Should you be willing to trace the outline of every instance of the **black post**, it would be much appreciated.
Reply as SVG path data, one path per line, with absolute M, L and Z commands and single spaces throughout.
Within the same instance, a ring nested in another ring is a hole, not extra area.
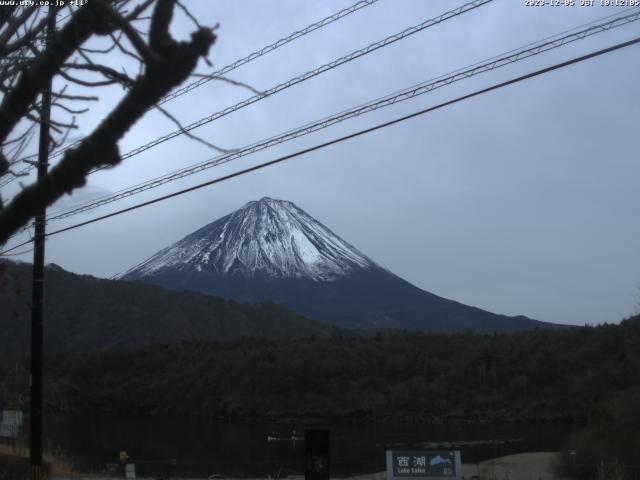
M 30 411 L 30 450 L 31 480 L 42 480 L 43 476 L 42 467 L 42 446 L 43 442 L 42 427 L 43 356 L 43 312 L 44 280 L 45 234 L 46 208 L 42 208 L 35 217 L 34 252 L 33 263 L 32 292 L 31 347 Z M 37 177 L 39 181 L 47 175 L 49 144 L 49 127 L 52 83 L 50 79 L 42 93 L 41 104 Z M 49 19 L 47 27 L 47 36 L 51 35 L 55 28 L 56 15 L 50 10 L 55 7 L 49 7 Z
M 329 480 L 330 476 L 330 430 L 323 430 L 309 429 L 305 431 L 305 480 Z

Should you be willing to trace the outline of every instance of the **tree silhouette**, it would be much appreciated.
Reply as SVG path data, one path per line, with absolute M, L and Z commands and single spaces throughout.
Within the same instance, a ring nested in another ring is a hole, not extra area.
M 56 149 L 65 144 L 70 131 L 77 128 L 77 117 L 88 110 L 87 105 L 99 98 L 87 90 L 118 84 L 123 86 L 124 92 L 120 101 L 89 135 L 65 150 L 61 158 L 46 177 L 25 187 L 6 205 L 0 200 L 0 245 L 4 243 L 42 209 L 66 194 L 84 185 L 88 174 L 95 169 L 115 166 L 122 161 L 117 143 L 137 121 L 164 96 L 190 76 L 201 58 L 205 59 L 215 39 L 213 28 L 202 27 L 178 0 L 92 0 L 81 6 L 40 7 L 36 6 L 0 6 L 0 88 L 3 96 L 0 105 L 0 181 L 21 175 L 20 167 L 26 159 L 24 153 L 38 126 L 43 122 L 40 95 L 52 78 L 56 80 L 52 98 L 52 115 L 48 123 L 50 128 L 49 149 Z M 180 8 L 197 25 L 189 41 L 176 41 L 169 32 L 175 8 Z M 138 62 L 139 74 L 133 78 L 113 64 L 113 58 L 122 60 L 123 55 Z M 61 27 L 49 33 L 47 27 L 54 15 Z M 96 39 L 103 43 L 99 49 L 87 43 Z

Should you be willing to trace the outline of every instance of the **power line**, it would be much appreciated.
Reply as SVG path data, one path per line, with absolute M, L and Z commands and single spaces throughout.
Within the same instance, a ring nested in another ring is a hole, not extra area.
M 51 221 L 63 219 L 122 199 L 185 177 L 271 147 L 278 144 L 312 133 L 352 118 L 419 96 L 458 81 L 517 62 L 587 37 L 640 19 L 640 10 L 633 14 L 617 18 L 609 22 L 599 24 L 552 41 L 532 44 L 532 47 L 513 50 L 506 55 L 493 57 L 488 61 L 476 63 L 471 66 L 397 92 L 303 126 L 255 143 L 231 153 L 222 155 L 133 186 L 115 193 L 96 199 L 54 213 L 49 217 Z
M 216 78 L 226 74 L 295 40 L 328 25 L 379 1 L 380 0 L 360 0 L 354 4 L 292 33 L 237 60 L 225 66 L 205 77 L 183 87 L 167 95 L 158 101 L 158 105 L 163 104 L 181 96 Z M 50 154 L 50 158 L 54 158 L 63 154 L 67 151 L 78 146 L 83 140 L 79 140 L 73 143 L 55 151 Z M 27 173 L 33 169 L 32 165 L 24 168 L 19 174 Z M 60 22 L 73 15 L 73 12 L 57 21 Z M 9 182 L 4 182 L 0 183 L 0 188 L 13 181 L 13 177 Z M 36 156 L 31 155 L 24 158 L 29 159 Z
M 593 58 L 640 43 L 640 36 L 628 41 L 624 42 L 578 57 L 490 86 L 422 110 L 328 141 L 275 159 L 258 165 L 235 172 L 191 187 L 141 203 L 98 217 L 50 232 L 46 236 L 51 236 L 75 229 L 116 216 L 175 197 L 265 168 L 327 147 L 351 139 L 388 127 L 474 97 L 517 83 Z M 27 241 L 13 247 L 0 253 L 1 256 L 31 242 Z
M 215 157 L 199 163 L 132 186 L 111 194 L 66 208 L 53 213 L 48 220 L 53 221 L 67 218 L 160 186 L 165 184 L 273 146 L 311 133 L 356 116 L 412 98 L 457 81 L 507 65 L 617 27 L 622 26 L 640 19 L 640 9 L 629 8 L 622 12 L 635 11 L 629 15 L 620 16 L 607 22 L 602 21 L 619 14 L 612 14 L 572 28 L 559 33 L 508 51 L 435 78 L 379 98 L 359 106 L 322 119 L 255 143 L 229 154 Z M 29 227 L 24 226 L 9 238 L 17 236 Z M 574 33 L 559 37 L 568 32 Z
M 29 253 L 33 252 L 34 248 L 30 248 L 21 252 L 13 253 L 4 253 L 0 254 L 0 257 L 11 257 L 24 255 Z
M 11 252 L 23 246 L 24 246 L 34 242 L 33 241 L 32 239 L 25 241 L 1 252 L 0 253 L 0 257 L 7 256 Z M 33 251 L 32 247 L 29 251 Z M 27 253 L 29 252 L 24 252 Z
M 285 45 L 296 39 L 325 26 L 378 1 L 379 0 L 362 0 L 351 6 L 293 33 L 242 58 L 220 69 L 209 76 L 198 80 L 167 95 L 157 103 L 162 104 L 172 100 L 196 88 L 245 64 Z
M 225 116 L 240 109 L 250 105 L 335 68 L 422 31 L 433 26 L 489 3 L 494 0 L 475 0 L 457 8 L 443 13 L 433 18 L 429 19 L 360 49 L 354 51 L 329 63 L 320 66 L 301 75 L 292 78 L 271 88 L 212 114 L 175 131 L 157 138 L 122 155 L 120 159 L 124 160 L 141 153 L 159 144 L 174 138 Z M 95 169 L 92 173 L 101 169 Z
M 127 159 L 165 142 L 223 117 L 312 78 L 403 39 L 414 34 L 475 9 L 495 0 L 474 0 L 455 9 L 447 11 L 441 14 L 367 46 L 352 52 L 329 63 L 320 66 L 301 75 L 292 78 L 271 88 L 212 114 L 175 131 L 157 138 L 122 155 L 121 160 Z M 0 188 L 11 182 L 14 178 L 10 178 L 3 183 L 0 183 Z M 29 166 L 18 174 L 27 173 L 33 168 Z M 104 168 L 104 167 L 92 169 L 91 174 Z

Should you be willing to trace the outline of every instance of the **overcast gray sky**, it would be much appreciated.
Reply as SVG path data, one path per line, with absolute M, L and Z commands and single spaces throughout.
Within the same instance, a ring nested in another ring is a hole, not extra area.
M 637 148 L 640 123 L 640 46 L 632 47 L 478 97 L 312 154 L 156 205 L 48 239 L 46 259 L 74 272 L 110 278 L 187 234 L 253 200 L 265 196 L 290 200 L 383 266 L 421 288 L 448 298 L 495 312 L 571 324 L 616 322 L 638 310 L 640 278 L 640 223 L 638 219 L 640 165 Z M 267 137 L 607 15 L 623 12 L 623 7 L 556 6 L 528 7 L 523 0 L 498 0 L 361 58 L 196 130 L 197 135 L 226 148 L 238 148 Z M 381 0 L 374 5 L 308 35 L 229 74 L 233 78 L 262 90 L 466 2 L 449 0 Z M 488 85 L 637 36 L 639 21 L 510 66 L 460 82 L 399 104 L 105 207 L 49 226 L 51 230 L 167 193 L 436 104 Z M 349 5 L 356 0 L 185 1 L 203 24 L 221 23 L 211 59 L 218 68 Z M 210 149 L 182 136 L 127 160 L 119 167 L 90 176 L 88 187 L 63 202 L 64 206 L 135 184 L 216 155 Z M 216 80 L 166 105 L 185 125 L 253 94 Z M 123 153 L 176 128 L 158 113 L 151 112 L 121 141 Z M 88 133 L 121 95 L 119 89 L 104 90 L 100 103 L 83 119 L 81 135 Z M 180 16 L 173 23 L 176 36 L 186 36 L 194 26 Z

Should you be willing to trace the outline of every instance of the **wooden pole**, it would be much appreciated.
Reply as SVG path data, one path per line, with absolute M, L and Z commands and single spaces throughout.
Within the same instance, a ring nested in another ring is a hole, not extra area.
M 43 437 L 42 426 L 43 357 L 44 264 L 45 252 L 45 241 L 46 207 L 35 216 L 35 228 L 32 285 L 31 351 L 30 404 L 30 450 L 31 480 L 43 480 L 42 464 Z M 50 79 L 43 91 L 41 104 L 37 177 L 39 181 L 47 175 L 49 146 L 49 128 L 52 83 Z M 47 27 L 47 43 L 49 37 L 55 29 L 56 14 L 52 11 L 55 7 L 49 7 L 49 19 Z

